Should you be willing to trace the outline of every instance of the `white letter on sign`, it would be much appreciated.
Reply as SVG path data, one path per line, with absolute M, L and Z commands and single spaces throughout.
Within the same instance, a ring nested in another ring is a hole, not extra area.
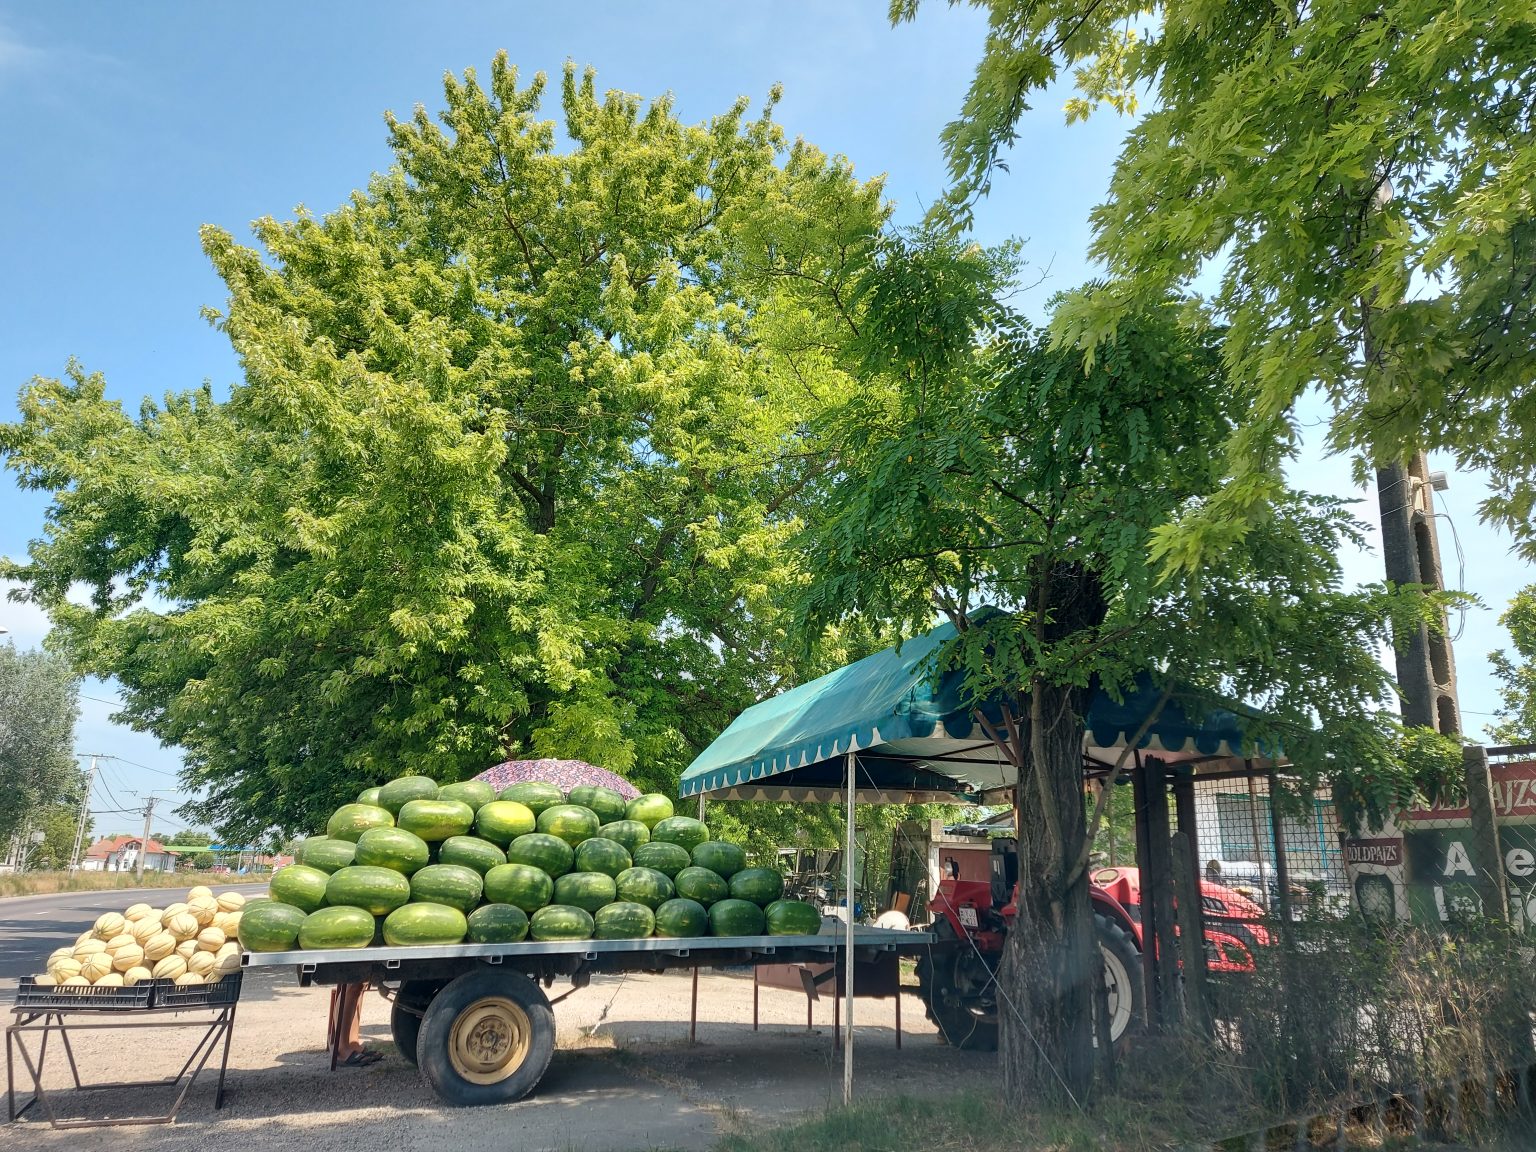
M 1510 849 L 1506 856 L 1506 869 L 1511 876 L 1518 878 L 1530 877 L 1536 870 L 1536 855 L 1529 850 L 1521 848 Z
M 1443 875 L 1449 877 L 1460 874 L 1464 874 L 1470 877 L 1475 877 L 1476 873 L 1474 869 L 1464 846 L 1461 841 L 1452 841 L 1448 849 L 1446 863 Z

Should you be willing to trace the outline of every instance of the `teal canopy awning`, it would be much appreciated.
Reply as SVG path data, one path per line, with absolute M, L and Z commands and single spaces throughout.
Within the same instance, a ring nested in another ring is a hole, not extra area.
M 679 795 L 759 800 L 839 800 L 846 783 L 846 753 L 857 752 L 856 799 L 861 802 L 975 802 L 1014 786 L 1014 771 L 962 701 L 958 672 L 934 679 L 931 663 L 936 652 L 957 635 L 948 623 L 746 709 L 684 772 Z M 1235 762 L 1251 754 L 1234 710 L 1204 707 L 1197 693 L 1174 691 L 1145 733 L 1139 746 L 1168 762 Z M 1084 754 L 1088 760 L 1111 765 L 1164 695 L 1147 677 L 1119 703 L 1100 690 L 1088 710 Z

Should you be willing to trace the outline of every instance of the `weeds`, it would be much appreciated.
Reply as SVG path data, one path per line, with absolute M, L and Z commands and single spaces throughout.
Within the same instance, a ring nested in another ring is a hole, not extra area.
M 183 871 L 174 873 L 146 872 L 141 881 L 130 872 L 82 871 L 72 872 L 0 873 L 0 898 L 20 896 L 82 891 L 103 891 L 140 888 L 185 888 L 201 883 L 220 883 L 264 881 L 267 877 L 238 878 L 228 874 L 215 875 Z

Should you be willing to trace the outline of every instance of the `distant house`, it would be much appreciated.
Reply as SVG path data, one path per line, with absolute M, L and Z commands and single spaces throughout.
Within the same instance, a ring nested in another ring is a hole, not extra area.
M 144 853 L 143 866 L 146 871 L 174 872 L 178 853 L 152 839 L 145 845 L 141 837 L 130 835 L 119 835 L 98 840 L 89 847 L 81 864 L 82 869 L 92 871 L 129 871 L 138 869 L 140 852 Z

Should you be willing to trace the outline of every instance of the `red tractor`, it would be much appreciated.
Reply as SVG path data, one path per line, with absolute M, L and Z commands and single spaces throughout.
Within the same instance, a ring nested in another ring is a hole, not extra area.
M 990 881 L 961 880 L 955 871 L 945 876 L 929 905 L 937 942 L 918 959 L 917 975 L 928 1015 L 951 1045 L 962 1048 L 994 1049 L 999 1036 L 995 976 L 1008 928 L 1015 914 L 1018 871 L 1016 840 L 1004 837 L 991 840 Z M 1139 875 L 1136 868 L 1097 868 L 1092 875 L 1091 899 L 1098 942 L 1103 955 L 1111 1042 L 1118 1044 L 1133 1031 L 1144 1016 L 1143 948 Z M 1253 971 L 1256 950 L 1272 942 L 1263 923 L 1264 909 L 1236 891 L 1201 880 L 1207 962 L 1211 972 Z

